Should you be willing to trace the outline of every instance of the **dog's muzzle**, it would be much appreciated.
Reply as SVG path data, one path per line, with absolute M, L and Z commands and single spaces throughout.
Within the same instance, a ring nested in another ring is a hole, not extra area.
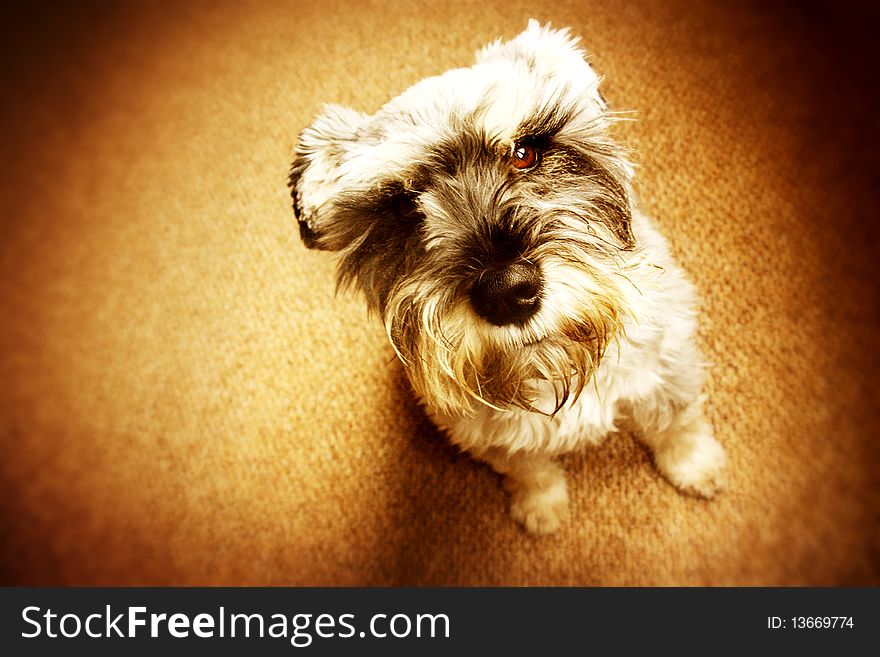
M 524 324 L 539 310 L 541 298 L 542 279 L 539 267 L 531 262 L 521 261 L 486 270 L 470 290 L 470 297 L 473 308 L 480 316 L 493 325 L 500 326 L 512 324 Z

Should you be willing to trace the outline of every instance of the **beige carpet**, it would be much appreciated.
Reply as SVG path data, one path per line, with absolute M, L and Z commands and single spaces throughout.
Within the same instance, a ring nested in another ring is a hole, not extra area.
M 873 22 L 855 9 L 767 10 L 734 2 L 484 0 L 479 2 L 191 2 L 105 3 L 13 11 L 4 17 L 0 277 L 0 575 L 6 584 L 190 584 L 519 585 L 880 584 L 880 446 L 878 442 L 878 204 L 876 79 L 866 48 Z M 497 475 L 450 448 L 418 409 L 379 326 L 349 294 L 333 299 L 333 261 L 299 244 L 285 180 L 297 135 L 327 100 L 371 111 L 421 77 L 471 62 L 474 50 L 496 36 L 514 37 L 532 15 L 582 33 L 614 107 L 639 110 L 618 134 L 637 150 L 642 200 L 664 229 L 705 298 L 701 340 L 713 366 L 708 411 L 731 458 L 729 491 L 712 503 L 682 497 L 658 476 L 644 451 L 627 435 L 565 460 L 573 493 L 573 520 L 554 537 L 530 538 L 510 521 Z

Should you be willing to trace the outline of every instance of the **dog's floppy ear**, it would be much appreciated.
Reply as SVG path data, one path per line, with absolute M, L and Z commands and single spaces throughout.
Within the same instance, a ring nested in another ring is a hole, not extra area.
M 514 62 L 541 77 L 559 82 L 569 87 L 572 92 L 579 93 L 593 99 L 600 110 L 605 110 L 605 102 L 598 90 L 600 79 L 587 61 L 585 51 L 578 46 L 580 38 L 571 35 L 569 29 L 554 29 L 548 24 L 541 26 L 537 20 L 531 18 L 525 30 L 512 40 L 504 42 L 499 39 L 477 52 L 477 63 L 485 63 L 500 59 Z
M 330 234 L 334 220 L 334 200 L 344 194 L 352 184 L 346 175 L 346 160 L 358 142 L 358 130 L 368 120 L 368 115 L 337 105 L 327 105 L 322 112 L 302 134 L 296 150 L 289 177 L 295 215 L 299 223 L 300 235 L 307 248 L 326 250 L 337 250 L 342 246 Z

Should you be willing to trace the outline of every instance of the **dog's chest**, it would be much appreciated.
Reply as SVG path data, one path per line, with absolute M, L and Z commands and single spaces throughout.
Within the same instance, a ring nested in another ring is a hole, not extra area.
M 448 432 L 452 441 L 465 449 L 492 447 L 503 447 L 512 451 L 520 450 L 559 453 L 571 451 L 583 446 L 599 444 L 606 435 L 616 430 L 616 421 L 623 405 L 649 395 L 662 384 L 660 354 L 662 331 L 645 330 L 639 333 L 631 332 L 631 337 L 609 351 L 594 377 L 575 401 L 567 404 L 556 414 L 550 414 L 554 406 L 553 387 L 548 383 L 543 383 L 543 393 L 535 405 L 548 414 L 518 410 L 500 411 L 486 407 L 470 418 L 455 418 L 431 413 L 435 422 Z

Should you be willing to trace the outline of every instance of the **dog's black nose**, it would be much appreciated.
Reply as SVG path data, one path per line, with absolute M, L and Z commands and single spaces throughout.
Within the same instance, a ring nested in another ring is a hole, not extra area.
M 485 271 L 470 292 L 471 303 L 478 314 L 492 324 L 499 326 L 511 324 L 523 324 L 539 310 L 542 283 L 540 270 L 538 266 L 529 262 L 520 261 Z

